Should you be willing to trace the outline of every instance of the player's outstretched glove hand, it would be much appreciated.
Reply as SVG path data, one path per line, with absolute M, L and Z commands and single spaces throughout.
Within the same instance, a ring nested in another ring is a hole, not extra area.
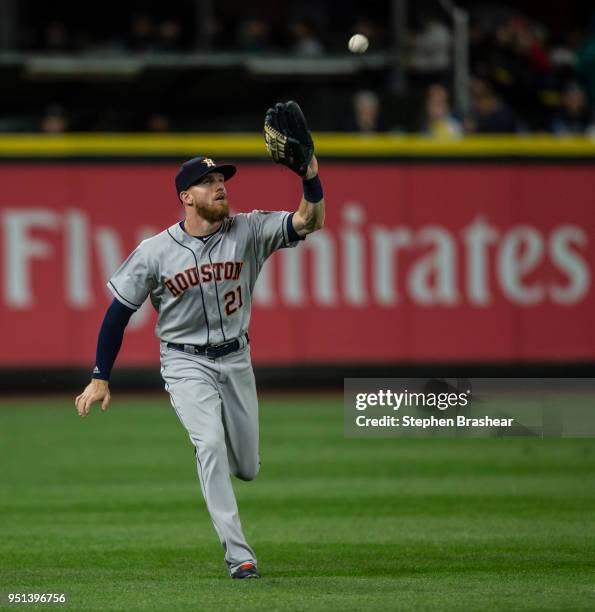
M 314 144 L 303 114 L 298 104 L 292 100 L 286 103 L 277 103 L 274 107 L 267 110 L 264 122 L 264 137 L 267 150 L 274 162 L 285 165 L 300 176 L 304 177 L 314 153 Z

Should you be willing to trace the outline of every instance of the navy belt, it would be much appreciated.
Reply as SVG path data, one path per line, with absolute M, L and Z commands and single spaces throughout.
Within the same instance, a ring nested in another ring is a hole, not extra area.
M 240 339 L 236 339 L 216 345 L 195 345 L 187 344 L 167 343 L 167 347 L 176 350 L 196 355 L 204 356 L 212 360 L 217 359 L 236 351 L 243 347 Z M 246 342 L 245 347 L 249 342 L 249 338 L 247 333 L 241 338 L 245 338 Z

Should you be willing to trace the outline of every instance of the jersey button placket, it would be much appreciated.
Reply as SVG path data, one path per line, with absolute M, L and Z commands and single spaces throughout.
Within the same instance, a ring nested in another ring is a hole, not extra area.
M 209 303 L 210 307 L 209 314 L 213 323 L 211 331 L 212 336 L 210 342 L 216 344 L 223 342 L 228 339 L 225 332 L 225 318 L 222 304 L 220 302 L 223 285 L 220 281 L 222 277 L 221 272 L 221 264 L 216 270 L 213 263 L 222 261 L 223 257 L 220 246 L 220 237 L 215 237 L 216 242 L 205 250 L 205 254 L 211 267 L 211 271 L 213 276 L 210 284 Z M 219 281 L 216 279 L 219 274 Z
M 203 287 L 206 315 L 208 316 L 209 324 L 209 344 L 218 344 L 220 341 L 221 333 L 219 317 L 216 302 L 216 294 L 214 288 L 214 280 L 204 284 Z

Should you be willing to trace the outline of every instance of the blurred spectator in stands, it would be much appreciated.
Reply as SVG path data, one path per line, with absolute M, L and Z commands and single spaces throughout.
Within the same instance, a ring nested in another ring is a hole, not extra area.
M 535 23 L 530 23 L 523 19 L 518 19 L 514 21 L 515 31 L 515 50 L 519 55 L 527 57 L 529 64 L 534 71 L 541 73 L 548 73 L 551 69 L 551 62 L 546 49 L 547 32 L 545 28 L 539 24 Z
M 524 58 L 520 58 L 515 47 L 515 36 L 514 21 L 510 20 L 498 25 L 495 30 L 493 38 L 489 47 L 489 63 L 488 70 L 485 76 L 502 95 L 511 96 L 515 95 L 515 89 L 523 86 L 523 78 L 530 78 L 528 66 Z
M 61 21 L 51 21 L 46 26 L 44 30 L 42 44 L 42 48 L 49 53 L 64 53 L 70 51 L 71 47 L 69 40 L 69 36 L 65 24 Z
M 438 19 L 430 15 L 424 15 L 422 19 L 421 27 L 412 33 L 409 43 L 409 68 L 415 74 L 433 81 L 439 81 L 448 71 L 451 65 L 451 54 L 452 38 L 449 28 Z
M 567 88 L 563 95 L 563 105 L 559 113 L 552 122 L 551 131 L 560 135 L 580 135 L 585 133 L 589 124 L 590 116 L 585 93 L 576 83 L 571 83 Z
M 156 44 L 156 29 L 153 20 L 146 13 L 138 13 L 133 16 L 130 30 L 128 46 L 132 51 L 141 52 L 154 51 Z
M 313 24 L 308 20 L 304 18 L 296 18 L 290 23 L 289 30 L 293 43 L 293 50 L 297 55 L 308 56 L 318 56 L 324 54 L 324 46 L 315 33 Z
M 451 110 L 448 90 L 441 84 L 434 84 L 428 88 L 426 96 L 425 109 L 425 118 L 422 131 L 434 138 L 439 139 L 455 139 L 461 137 L 463 133 L 462 125 L 453 115 Z
M 513 14 L 504 14 L 493 30 L 481 29 L 476 23 L 471 30 L 471 59 L 472 73 L 493 86 L 495 93 L 515 109 L 525 120 L 530 128 L 542 130 L 548 127 L 552 104 L 558 104 L 557 86 L 551 60 L 547 51 L 547 31 L 543 26 Z
M 171 125 L 171 121 L 169 117 L 163 113 L 158 112 L 154 112 L 149 114 L 147 118 L 145 127 L 146 131 L 156 133 L 163 133 L 172 131 Z
M 567 82 L 575 78 L 576 52 L 585 37 L 580 27 L 575 27 L 562 35 L 562 39 L 557 42 L 557 44 L 553 45 L 549 52 L 549 56 L 552 67 L 556 74 L 557 79 L 561 82 Z
M 471 116 L 465 120 L 465 128 L 467 132 L 478 133 L 512 133 L 517 131 L 513 114 L 507 104 L 495 94 L 492 88 L 487 82 L 480 79 L 472 79 L 471 90 L 471 97 L 472 105 Z
M 69 128 L 69 119 L 65 112 L 65 110 L 62 106 L 54 104 L 49 106 L 45 109 L 44 113 L 40 122 L 39 128 L 42 133 L 49 134 L 61 134 L 67 132 Z
M 507 66 L 508 61 L 502 61 L 508 59 L 511 54 L 512 36 L 512 30 L 509 21 L 500 21 L 490 26 L 478 21 L 472 23 L 470 29 L 470 64 L 472 74 L 478 78 L 486 80 L 492 80 L 494 76 L 494 64 Z M 507 69 L 504 75 L 509 74 Z
M 372 133 L 384 131 L 384 127 L 381 120 L 380 100 L 377 94 L 369 90 L 360 90 L 353 97 L 353 114 L 345 129 L 349 131 L 364 133 Z
M 270 48 L 270 25 L 264 20 L 257 18 L 251 18 L 244 21 L 240 24 L 238 37 L 239 47 L 241 51 L 249 53 L 259 53 L 268 51 Z
M 168 19 L 161 22 L 157 29 L 157 39 L 155 45 L 155 50 L 162 52 L 178 52 L 182 50 L 182 28 L 180 22 L 174 19 Z

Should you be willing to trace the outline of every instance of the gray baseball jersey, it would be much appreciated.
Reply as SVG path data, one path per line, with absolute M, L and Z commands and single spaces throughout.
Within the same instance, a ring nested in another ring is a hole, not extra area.
M 237 214 L 225 220 L 220 229 L 206 240 L 193 237 L 186 233 L 178 223 L 158 234 L 141 242 L 110 279 L 108 285 L 115 298 L 129 308 L 137 309 L 149 295 L 158 316 L 155 334 L 165 342 L 200 345 L 221 343 L 240 336 L 247 331 L 251 312 L 251 296 L 259 273 L 266 259 L 277 249 L 297 245 L 288 237 L 288 218 L 291 213 L 284 211 L 274 212 L 255 211 L 247 214 Z
M 243 534 L 229 472 L 245 480 L 253 480 L 259 469 L 258 403 L 249 346 L 244 335 L 249 326 L 252 293 L 259 273 L 266 259 L 277 249 L 295 245 L 291 213 L 255 211 L 248 214 L 238 214 L 225 220 L 217 232 L 201 239 L 188 235 L 178 223 L 141 243 L 110 279 L 108 285 L 117 300 L 129 308 L 137 309 L 149 295 L 158 315 L 156 334 L 161 340 L 161 372 L 172 404 L 194 447 L 199 481 L 213 524 L 225 551 L 225 560 L 231 574 L 247 562 L 256 564 L 256 556 Z M 179 345 L 219 344 L 238 339 L 238 350 L 219 358 L 211 359 Z

